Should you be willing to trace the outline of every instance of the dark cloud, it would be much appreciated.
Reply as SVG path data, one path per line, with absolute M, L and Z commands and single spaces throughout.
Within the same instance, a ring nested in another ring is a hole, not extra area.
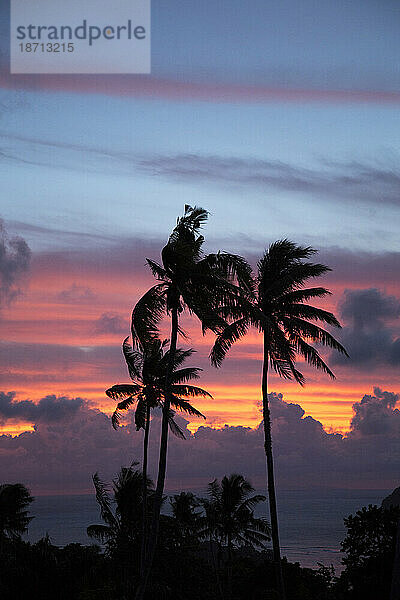
M 354 415 L 351 424 L 351 429 L 353 434 L 369 435 L 386 435 L 395 436 L 399 434 L 400 430 L 400 411 L 395 408 L 397 403 L 400 399 L 400 395 L 392 392 L 382 391 L 379 387 L 375 387 L 372 395 L 365 395 L 360 402 L 353 405 Z
M 338 336 L 348 351 L 350 359 L 346 360 L 340 355 L 332 355 L 331 359 L 333 364 L 341 364 L 356 365 L 362 368 L 372 368 L 384 365 L 390 365 L 394 366 L 400 364 L 400 348 L 399 325 L 396 321 L 400 315 L 400 299 L 388 295 L 375 288 L 356 290 L 345 290 L 343 299 L 339 305 L 339 310 L 345 326 Z
M 400 300 L 392 296 L 386 295 L 375 288 L 355 290 L 346 290 L 343 300 L 339 306 L 342 318 L 352 322 L 354 328 L 374 327 L 378 324 L 382 324 L 383 321 L 394 319 L 400 316 Z
M 187 154 L 146 156 L 125 152 L 111 151 L 91 146 L 83 146 L 53 141 L 53 142 L 0 133 L 0 138 L 13 142 L 14 151 L 1 151 L 3 160 L 80 171 L 82 167 L 82 153 L 84 153 L 86 171 L 132 176 L 136 173 L 182 181 L 193 181 L 201 183 L 235 186 L 245 188 L 253 187 L 265 191 L 275 190 L 313 195 L 320 199 L 349 201 L 353 200 L 386 203 L 398 206 L 400 202 L 400 171 L 395 160 L 391 165 L 386 162 L 371 163 L 354 161 L 342 162 L 325 161 L 316 167 L 307 169 L 299 165 L 276 161 L 251 158 L 244 156 L 225 157 L 217 155 Z M 48 156 L 52 157 L 50 164 Z
M 103 313 L 100 318 L 96 320 L 95 325 L 95 333 L 100 334 L 129 334 L 129 321 L 117 314 L 111 313 Z
M 5 228 L 2 220 L 0 220 L 0 309 L 9 304 L 21 293 L 20 285 L 22 276 L 28 271 L 31 253 L 27 243 L 20 237 L 9 237 Z
M 270 398 L 277 483 L 281 488 L 292 489 L 314 486 L 339 487 L 393 487 L 397 482 L 400 469 L 400 413 L 396 407 L 399 395 L 375 388 L 373 394 L 354 404 L 354 416 L 348 436 L 325 431 L 320 422 L 306 415 L 300 405 L 286 403 L 281 394 L 271 393 Z M 128 464 L 135 459 L 140 460 L 142 453 L 142 433 L 135 431 L 131 412 L 125 425 L 114 431 L 107 416 L 84 403 L 69 411 L 68 418 L 52 419 L 48 418 L 49 404 L 57 405 L 57 399 L 52 398 L 40 401 L 39 406 L 46 400 L 47 407 L 41 409 L 47 418 L 39 419 L 34 431 L 14 437 L 0 435 L 0 469 L 5 479 L 24 482 L 35 490 L 91 490 L 90 475 L 98 469 L 107 480 L 123 464 Z M 178 416 L 178 420 L 187 437 L 186 442 L 170 436 L 167 486 L 169 490 L 181 487 L 203 489 L 211 479 L 234 471 L 244 473 L 260 488 L 265 488 L 265 458 L 263 450 L 263 433 L 261 425 L 256 429 L 228 426 L 218 429 L 202 425 L 194 435 L 187 428 L 187 422 Z M 151 422 L 150 471 L 153 476 L 156 471 L 160 421 L 160 417 L 157 413 Z M 25 404 L 17 401 L 13 395 L 4 394 L 6 409 L 11 404 Z M 68 399 L 58 399 L 70 405 Z
M 238 157 L 227 157 L 182 154 L 174 156 L 162 156 L 145 159 L 140 162 L 140 167 L 152 174 L 176 179 L 193 180 L 201 182 L 254 186 L 263 189 L 275 189 L 285 191 L 313 194 L 320 198 L 355 199 L 385 202 L 398 205 L 400 194 L 400 172 L 396 166 L 364 164 L 359 162 L 337 163 L 324 163 L 318 168 L 308 169 L 278 161 L 261 160 Z
M 74 283 L 68 288 L 62 291 L 57 294 L 57 300 L 62 303 L 72 304 L 91 303 L 96 300 L 96 296 L 90 288 Z
M 45 422 L 50 423 L 65 420 L 75 414 L 85 403 L 83 399 L 79 398 L 56 397 L 55 395 L 50 395 L 43 398 L 37 403 L 28 400 L 16 401 L 16 396 L 15 392 L 11 392 L 5 393 L 0 391 L 0 423 L 4 424 L 7 420 L 11 419 L 19 421 L 29 421 L 35 423 Z

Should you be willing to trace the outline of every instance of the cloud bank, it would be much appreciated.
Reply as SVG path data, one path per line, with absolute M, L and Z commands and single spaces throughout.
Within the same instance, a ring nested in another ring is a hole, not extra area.
M 281 394 L 271 393 L 272 431 L 278 487 L 289 489 L 322 486 L 334 488 L 389 488 L 397 485 L 400 469 L 400 411 L 396 408 L 400 395 L 375 388 L 372 395 L 366 395 L 354 405 L 354 416 L 347 436 L 325 431 L 320 422 L 306 415 L 299 405 L 286 403 Z M 141 457 L 142 437 L 135 429 L 131 421 L 116 431 L 112 429 L 109 417 L 78 398 L 73 399 L 50 397 L 43 398 L 35 409 L 30 401 L 17 401 L 14 395 L 2 393 L 0 405 L 2 418 L 26 418 L 30 415 L 36 422 L 34 431 L 23 433 L 16 437 L 0 436 L 0 465 L 4 481 L 20 481 L 32 487 L 33 491 L 83 491 L 91 489 L 90 475 L 98 469 L 105 478 L 110 478 L 119 467 Z M 187 430 L 187 421 L 177 417 L 187 436 L 186 442 L 170 437 L 168 476 L 168 490 L 183 488 L 203 490 L 209 480 L 234 471 L 245 473 L 259 489 L 265 487 L 265 465 L 262 427 L 255 428 L 226 426 L 220 429 L 201 426 L 194 435 Z M 157 459 L 157 441 L 160 429 L 160 416 L 155 414 L 152 423 L 150 454 L 151 471 L 154 477 Z

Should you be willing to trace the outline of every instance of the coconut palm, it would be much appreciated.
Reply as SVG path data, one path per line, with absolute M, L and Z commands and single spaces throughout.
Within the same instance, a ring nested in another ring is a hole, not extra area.
M 201 526 L 201 511 L 198 510 L 201 505 L 200 501 L 192 492 L 182 492 L 170 498 L 170 503 L 172 511 L 172 515 L 175 521 L 176 534 L 178 545 L 192 546 L 197 542 Z
M 29 491 L 24 485 L 19 483 L 13 484 L 5 484 L 0 484 L 0 545 L 5 538 L 13 540 L 18 539 L 23 533 L 27 531 L 28 526 L 33 517 L 30 517 L 27 509 L 31 502 L 34 500 Z
M 228 598 L 232 597 L 232 554 L 233 548 L 245 545 L 250 545 L 263 548 L 270 537 L 270 525 L 265 519 L 254 517 L 254 509 L 257 504 L 266 500 L 264 495 L 252 495 L 255 490 L 247 479 L 238 474 L 223 477 L 221 483 L 215 479 L 208 485 L 208 499 L 202 501 L 206 514 L 203 532 L 204 537 L 212 540 L 218 544 L 219 548 L 225 547 L 227 551 L 228 593 Z
M 137 430 L 144 429 L 143 453 L 143 486 L 147 479 L 148 448 L 151 410 L 163 406 L 166 397 L 165 386 L 165 379 L 170 357 L 170 351 L 166 349 L 168 345 L 168 340 L 161 341 L 157 338 L 149 340 L 139 348 L 133 349 L 127 336 L 123 343 L 123 352 L 127 365 L 129 374 L 133 382 L 132 384 L 117 384 L 106 390 L 107 396 L 115 400 L 119 400 L 117 407 L 112 416 L 113 427 L 117 428 L 119 424 L 121 411 L 126 410 L 136 403 L 135 422 Z M 187 383 L 198 378 L 202 369 L 195 367 L 186 367 L 180 368 L 189 357 L 194 353 L 193 349 L 182 350 L 178 348 L 175 353 L 171 383 L 171 393 L 170 404 L 173 408 L 193 416 L 205 418 L 203 414 L 191 405 L 187 399 L 193 397 L 212 397 L 205 389 Z M 141 572 L 143 568 L 147 538 L 147 505 L 146 486 L 143 490 L 143 507 Z M 170 409 L 168 419 L 169 427 L 173 434 L 184 439 L 184 433 L 174 419 L 174 410 Z
M 100 515 L 104 523 L 91 525 L 87 528 L 87 534 L 101 543 L 105 543 L 109 554 L 122 556 L 134 546 L 138 546 L 141 534 L 141 529 L 143 494 L 143 473 L 134 467 L 139 463 L 134 463 L 129 467 L 122 467 L 112 483 L 112 496 L 106 483 L 100 479 L 98 473 L 93 474 L 93 482 L 96 494 L 96 500 L 100 509 Z M 148 495 L 152 498 L 154 489 L 153 484 L 149 479 L 145 479 L 145 485 Z
M 305 303 L 310 299 L 321 298 L 331 293 L 323 287 L 304 288 L 308 280 L 321 276 L 330 270 L 327 266 L 307 261 L 316 251 L 312 248 L 299 246 L 285 239 L 273 243 L 258 262 L 258 272 L 255 279 L 254 294 L 249 294 L 246 288 L 241 305 L 226 307 L 225 316 L 233 315 L 236 310 L 236 316 L 217 338 L 210 355 L 212 363 L 219 367 L 233 343 L 243 337 L 251 327 L 255 327 L 263 336 L 263 355 L 262 394 L 263 420 L 268 479 L 268 490 L 271 521 L 274 560 L 277 566 L 278 584 L 282 600 L 285 596 L 281 565 L 272 448 L 270 411 L 268 397 L 268 372 L 270 367 L 280 376 L 286 379 L 293 379 L 303 386 L 305 376 L 296 368 L 296 360 L 299 356 L 308 364 L 334 378 L 334 375 L 313 344 L 321 344 L 346 355 L 346 350 L 330 333 L 318 325 L 317 322 L 336 327 L 341 327 L 334 314 Z
M 238 291 L 234 284 L 236 280 L 244 290 L 251 286 L 251 272 L 245 260 L 235 255 L 223 253 L 204 255 L 201 249 L 205 239 L 198 232 L 208 217 L 208 212 L 201 208 L 186 206 L 184 214 L 178 221 L 161 253 L 162 265 L 148 259 L 147 262 L 158 282 L 137 303 L 132 314 L 132 334 L 135 344 L 141 345 L 158 336 L 158 327 L 161 319 L 166 312 L 171 318 L 170 354 L 165 379 L 165 388 L 167 392 L 163 405 L 163 411 L 158 474 L 153 515 L 146 560 L 146 570 L 137 589 L 136 599 L 141 600 L 144 595 L 156 548 L 166 469 L 169 413 L 172 400 L 171 389 L 173 368 L 177 347 L 178 332 L 182 333 L 178 318 L 185 309 L 199 318 L 204 332 L 208 329 L 219 332 L 223 322 L 218 314 L 218 307 L 222 304 L 227 307 L 236 303 L 238 299 Z

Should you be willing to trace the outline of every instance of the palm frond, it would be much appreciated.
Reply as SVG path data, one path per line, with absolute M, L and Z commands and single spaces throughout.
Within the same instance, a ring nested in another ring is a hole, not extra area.
M 137 407 L 135 413 L 135 420 L 136 430 L 144 429 L 146 424 L 146 402 L 144 399 L 140 399 L 137 405 Z
M 117 521 L 111 510 L 111 501 L 108 490 L 107 485 L 100 478 L 96 471 L 92 478 L 95 489 L 96 495 L 96 500 L 100 507 L 100 511 L 101 517 L 110 527 L 117 526 Z
M 172 394 L 171 397 L 171 405 L 175 408 L 190 415 L 200 417 L 205 419 L 206 417 L 199 411 L 188 402 Z
M 321 287 L 310 288 L 298 289 L 293 291 L 287 292 L 280 297 L 279 301 L 286 306 L 287 304 L 298 303 L 306 302 L 312 298 L 320 298 L 333 294 L 328 289 Z
M 305 379 L 303 375 L 295 366 L 294 362 L 290 359 L 277 358 L 276 356 L 270 354 L 270 363 L 275 372 L 282 378 L 288 380 L 295 379 L 300 385 L 304 385 Z
M 305 281 L 311 278 L 316 278 L 331 270 L 330 268 L 325 265 L 317 263 L 298 263 L 281 270 L 281 272 L 274 276 L 270 273 L 264 273 L 260 275 L 259 295 L 262 303 L 272 298 L 277 298 L 284 294 L 295 290 L 303 285 Z
M 200 377 L 199 373 L 203 370 L 197 367 L 188 367 L 186 368 L 179 369 L 173 372 L 172 377 L 172 384 L 184 383 L 195 379 L 199 379 Z
M 132 380 L 141 380 L 141 375 L 143 364 L 143 357 L 142 353 L 138 350 L 134 350 L 129 342 L 129 335 L 123 342 L 122 348 L 125 359 L 128 369 L 129 374 Z
M 142 387 L 138 384 L 117 384 L 106 390 L 106 395 L 110 398 L 114 400 L 118 400 L 132 397 L 137 395 L 141 391 Z
M 217 337 L 212 348 L 209 356 L 212 364 L 216 367 L 220 367 L 227 353 L 233 344 L 247 333 L 249 326 L 249 318 L 244 317 L 226 326 L 223 330 Z
M 331 326 L 341 328 L 340 322 L 337 319 L 333 313 L 316 307 L 305 304 L 298 303 L 294 303 L 289 305 L 284 308 L 285 315 L 299 317 L 304 319 L 318 321 L 323 322 Z
M 174 370 L 181 366 L 181 365 L 197 351 L 191 348 L 184 350 L 181 348 L 177 348 L 174 356 L 173 365 Z M 164 354 L 161 360 L 161 367 L 164 368 L 169 364 L 170 355 L 170 351 L 168 349 Z
M 111 421 L 113 429 L 117 430 L 120 424 L 121 415 L 119 410 L 117 409 L 115 409 L 111 417 Z
M 175 229 L 181 229 L 186 228 L 192 231 L 198 231 L 207 220 L 209 215 L 208 211 L 200 207 L 195 206 L 185 205 L 184 210 L 184 216 L 177 218 L 177 225 Z
M 328 332 L 322 328 L 301 318 L 293 317 L 287 320 L 283 320 L 286 329 L 309 339 L 314 342 L 320 343 L 333 349 L 346 356 L 348 356 L 346 349 Z
M 168 420 L 169 427 L 172 433 L 177 437 L 181 439 L 186 439 L 186 438 L 183 431 L 179 426 L 174 419 L 174 411 L 171 410 L 169 413 Z
M 147 343 L 151 342 L 158 337 L 159 332 L 158 327 L 162 317 L 166 309 L 166 284 L 161 283 L 154 286 L 143 295 L 137 303 L 132 312 L 132 339 L 134 344 L 138 347 L 142 347 Z
M 176 395 L 188 397 L 207 397 L 212 398 L 211 394 L 205 390 L 199 387 L 186 384 L 174 384 L 171 388 L 174 394 Z
M 161 281 L 164 281 L 168 278 L 167 273 L 163 267 L 154 261 L 150 259 L 146 258 L 146 261 L 150 268 L 152 272 L 153 276 Z
M 299 336 L 294 336 L 293 340 L 296 345 L 297 350 L 311 366 L 326 373 L 333 379 L 335 379 L 335 375 L 321 357 L 317 350 L 314 348 L 303 339 Z
M 98 524 L 94 524 L 87 527 L 87 535 L 92 538 L 95 539 L 101 543 L 103 543 L 113 537 L 113 533 L 110 527 L 104 525 Z
M 213 274 L 229 281 L 237 283 L 241 291 L 248 293 L 254 291 L 254 281 L 251 267 L 247 261 L 242 257 L 235 254 L 224 252 L 219 252 L 215 254 L 209 254 L 195 266 L 198 271 L 210 270 Z

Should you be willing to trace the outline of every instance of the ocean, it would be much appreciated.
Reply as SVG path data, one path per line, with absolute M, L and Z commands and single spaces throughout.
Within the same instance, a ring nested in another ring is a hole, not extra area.
M 282 555 L 292 562 L 298 562 L 305 567 L 317 568 L 319 562 L 327 566 L 333 565 L 337 573 L 341 571 L 341 562 L 340 543 L 345 535 L 344 518 L 362 507 L 371 504 L 380 505 L 383 498 L 389 494 L 392 490 L 332 490 L 313 490 L 279 491 L 278 504 Z M 87 525 L 101 522 L 95 496 L 91 495 L 47 496 L 38 496 L 32 504 L 30 512 L 35 517 L 30 524 L 28 534 L 24 537 L 30 541 L 35 542 L 48 533 L 53 544 L 62 546 L 74 542 L 89 544 L 94 543 L 86 534 Z M 258 509 L 258 516 L 265 515 L 265 510 Z

